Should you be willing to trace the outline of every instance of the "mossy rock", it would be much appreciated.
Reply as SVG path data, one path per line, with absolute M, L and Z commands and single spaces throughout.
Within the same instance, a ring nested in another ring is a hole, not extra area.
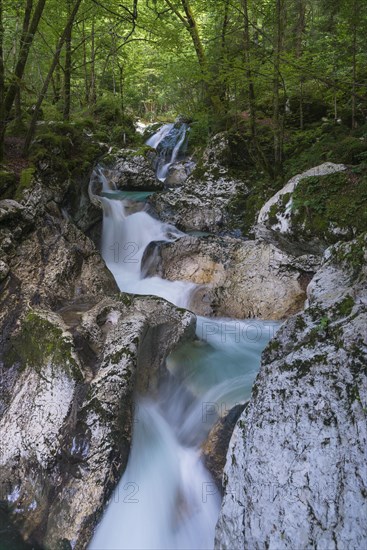
M 351 172 L 340 172 L 333 174 L 322 176 L 305 178 L 300 181 L 293 194 L 292 215 L 292 225 L 295 230 L 299 230 L 307 236 L 316 236 L 327 243 L 332 244 L 340 240 L 348 240 L 367 230 L 367 175 L 358 175 Z
M 17 200 L 21 199 L 24 191 L 32 188 L 34 184 L 35 180 L 34 175 L 35 177 L 36 170 L 34 166 L 22 170 L 20 175 L 20 179 L 16 189 L 15 197 Z
M 71 123 L 61 123 L 61 122 L 41 126 L 38 130 L 30 151 L 30 159 L 37 168 L 45 175 L 49 175 L 53 180 L 64 181 L 69 178 L 85 174 L 95 162 L 100 155 L 100 147 L 78 126 Z
M 282 187 L 282 182 L 273 180 L 266 174 L 253 169 L 238 175 L 239 179 L 244 179 L 247 191 L 239 190 L 231 200 L 228 208 L 229 214 L 229 225 L 230 229 L 238 229 L 246 236 L 252 236 L 252 229 L 256 221 L 258 213 L 263 205 Z
M 43 316 L 34 312 L 30 312 L 22 322 L 20 333 L 12 339 L 10 349 L 7 354 L 6 360 L 6 364 L 19 362 L 22 369 L 29 368 L 33 368 L 41 375 L 43 367 L 49 363 L 62 368 L 75 380 L 82 380 L 82 374 L 78 365 L 73 356 L 73 350 L 72 343 L 64 335 L 62 329 Z

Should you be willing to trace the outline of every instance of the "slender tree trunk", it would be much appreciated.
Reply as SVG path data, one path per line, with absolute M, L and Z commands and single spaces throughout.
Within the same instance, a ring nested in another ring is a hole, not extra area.
M 15 100 L 15 118 L 17 122 L 21 122 L 20 121 L 22 117 L 21 99 L 21 95 L 20 86 L 17 87 L 17 88 Z
M 300 129 L 303 130 L 304 128 L 304 113 L 303 94 L 303 79 L 301 76 L 300 83 L 300 97 L 299 101 L 300 117 Z
M 64 104 L 63 117 L 64 121 L 69 121 L 70 117 L 71 99 L 71 72 L 72 54 L 71 50 L 72 44 L 72 24 L 68 29 L 66 34 L 65 43 L 65 55 L 64 78 Z M 68 13 L 68 17 L 70 17 L 71 9 L 71 0 L 68 0 L 67 3 Z
M 57 105 L 59 102 L 61 98 L 61 69 L 60 62 L 58 62 L 57 66 L 56 66 L 53 78 L 54 80 L 54 91 L 53 104 Z
M 122 112 L 124 112 L 125 103 L 124 100 L 124 68 L 122 64 L 118 63 L 119 75 L 119 83 L 120 103 Z
M 4 148 L 5 126 L 4 100 L 5 92 L 5 83 L 4 70 L 3 47 L 3 38 L 4 34 L 3 17 L 3 4 L 2 0 L 0 0 L 0 134 L 2 138 L 0 142 L 0 163 L 3 162 L 4 156 Z
M 23 76 L 32 42 L 42 15 L 46 0 L 39 0 L 34 11 L 32 19 L 30 19 L 33 4 L 33 0 L 27 0 L 23 24 L 23 30 L 21 38 L 21 43 L 17 62 L 12 80 L 7 90 L 6 94 L 4 94 L 2 123 L 0 125 L 0 144 L 4 143 L 7 122 L 21 81 Z
M 90 86 L 90 100 L 93 105 L 95 105 L 97 97 L 96 96 L 96 84 L 95 61 L 95 25 L 94 16 L 92 21 L 91 42 L 91 63 Z
M 87 53 L 86 42 L 85 23 L 83 19 L 82 28 L 82 32 L 83 52 L 83 56 L 84 78 L 85 98 L 85 102 L 88 106 L 89 102 L 90 84 L 89 80 L 87 64 Z
M 76 0 L 60 39 L 50 68 L 43 85 L 36 104 L 25 141 L 24 148 L 24 153 L 27 154 L 36 129 L 36 125 L 41 107 L 49 86 L 54 70 L 59 62 L 61 51 L 71 27 L 72 27 L 74 20 L 81 4 L 82 0 Z
M 356 66 L 357 44 L 357 37 L 358 15 L 358 0 L 353 0 L 352 23 L 352 99 L 352 129 L 356 128 L 356 95 L 355 97 L 356 89 Z
M 5 115 L 8 116 L 13 105 L 19 83 L 22 79 L 28 58 L 30 49 L 42 15 L 46 1 L 47 0 L 39 0 L 34 11 L 31 21 L 29 21 L 30 11 L 32 8 L 33 0 L 27 0 L 23 28 L 26 31 L 22 33 L 21 44 L 17 63 L 15 68 L 13 81 L 11 83 L 7 91 L 5 99 Z
M 249 101 L 250 121 L 251 133 L 253 138 L 256 139 L 256 113 L 255 94 L 254 85 L 251 66 L 251 59 L 250 48 L 251 44 L 250 40 L 249 21 L 248 4 L 248 0 L 242 0 L 242 4 L 244 15 L 244 50 L 245 72 L 247 80 Z
M 229 21 L 229 0 L 225 0 L 224 8 L 223 21 L 221 29 L 221 52 L 220 59 L 221 59 L 219 76 L 221 76 L 221 81 L 219 89 L 219 94 L 221 102 L 223 103 L 226 101 L 228 82 L 227 74 L 226 69 L 226 60 L 227 38 L 227 32 Z
M 253 73 L 251 65 L 251 49 L 250 30 L 248 0 L 242 0 L 242 5 L 244 17 L 244 53 L 245 71 L 248 89 L 248 95 L 250 118 L 250 126 L 253 143 L 256 150 L 256 156 L 261 166 L 270 174 L 272 174 L 272 169 L 260 145 L 257 134 L 257 125 L 256 100 Z
M 273 85 L 273 123 L 274 129 L 274 169 L 275 175 L 279 175 L 281 173 L 283 152 L 283 116 L 281 112 L 280 97 L 280 73 L 281 57 L 283 42 L 284 8 L 284 0 L 276 0 L 274 36 Z
M 184 16 L 171 0 L 165 0 L 165 2 L 182 23 L 190 35 L 196 54 L 201 72 L 204 92 L 205 101 L 210 109 L 215 113 L 222 111 L 222 103 L 219 96 L 216 92 L 215 87 L 211 81 L 209 71 L 206 55 L 199 33 L 197 25 L 190 5 L 189 0 L 181 0 L 181 4 L 184 11 Z
M 296 59 L 301 60 L 303 52 L 303 35 L 305 31 L 306 25 L 306 0 L 298 0 L 298 16 L 297 23 L 295 31 L 296 37 Z M 299 96 L 300 124 L 300 129 L 303 130 L 304 128 L 304 114 L 303 95 L 303 91 L 304 77 L 301 70 L 301 73 L 299 82 L 300 98 Z

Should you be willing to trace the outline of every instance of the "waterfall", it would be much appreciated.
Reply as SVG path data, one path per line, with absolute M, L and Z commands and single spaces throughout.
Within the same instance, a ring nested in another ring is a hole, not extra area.
M 147 140 L 146 144 L 156 149 L 158 154 L 158 157 L 156 161 L 156 170 L 157 178 L 161 181 L 165 181 L 170 165 L 177 161 L 184 152 L 188 128 L 187 123 L 165 124 L 156 134 L 155 134 Z
M 215 526 L 220 508 L 219 490 L 200 459 L 201 447 L 211 428 L 219 417 L 224 416 L 236 403 L 242 403 L 250 397 L 251 387 L 259 367 L 261 351 L 277 329 L 277 323 L 197 317 L 197 340 L 183 345 L 168 359 L 167 367 L 171 375 L 160 389 L 158 397 L 153 401 L 141 397 L 137 397 L 132 446 L 127 466 L 90 545 L 88 550 L 196 550 L 213 548 Z M 120 194 L 108 180 L 101 169 L 97 169 L 91 178 L 90 194 L 93 199 L 101 202 L 104 211 L 102 241 L 102 254 L 120 289 L 129 293 L 160 296 L 179 306 L 189 308 L 191 295 L 197 286 L 186 281 L 170 281 L 157 277 L 144 277 L 141 270 L 142 257 L 147 246 L 154 241 L 171 242 L 185 235 L 172 225 L 152 218 L 140 202 L 140 209 L 136 210 L 140 197 L 135 192 L 132 211 L 132 200 Z M 147 141 L 164 151 L 172 151 L 163 158 L 175 159 L 180 150 L 186 129 L 181 129 L 174 141 L 171 134 L 174 125 L 167 125 Z M 172 146 L 167 146 L 172 137 Z

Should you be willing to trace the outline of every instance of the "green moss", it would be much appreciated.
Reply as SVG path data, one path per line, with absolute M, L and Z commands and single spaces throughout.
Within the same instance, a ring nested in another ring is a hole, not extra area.
M 343 239 L 349 240 L 357 234 L 367 230 L 367 175 L 358 176 L 349 172 L 343 172 L 322 176 L 305 178 L 300 181 L 293 194 L 292 216 L 293 226 L 306 234 L 316 236 L 331 244 Z M 343 230 L 342 234 L 333 232 L 333 226 Z
M 268 215 L 269 223 L 272 226 L 276 225 L 278 222 L 278 220 L 277 215 L 279 211 L 278 205 L 279 204 L 275 203 L 270 207 Z
M 323 354 L 319 354 L 312 357 L 312 360 L 300 359 L 293 360 L 292 363 L 285 362 L 281 365 L 280 370 L 282 372 L 294 372 L 296 378 L 301 378 L 309 374 L 311 370 L 315 365 L 320 364 L 327 364 L 327 356 Z
M 36 137 L 30 149 L 30 159 L 37 168 L 41 170 L 44 175 L 48 175 L 55 180 L 64 181 L 69 178 L 81 175 L 88 171 L 100 155 L 100 148 L 97 143 L 93 142 L 79 126 L 71 123 L 62 123 L 60 122 L 41 126 L 38 130 Z
M 108 361 L 112 364 L 115 365 L 120 363 L 123 359 L 128 358 L 132 358 L 136 357 L 136 353 L 132 351 L 127 347 L 124 347 L 115 352 L 108 357 Z
M 36 172 L 35 167 L 29 167 L 29 168 L 22 170 L 21 174 L 20 175 L 20 180 L 18 185 L 17 185 L 15 197 L 18 200 L 22 198 L 23 191 L 29 189 L 33 186 L 34 182 L 34 178 L 35 172 Z
M 367 129 L 366 125 L 351 131 L 348 127 L 341 125 L 328 123 L 311 125 L 302 131 L 292 132 L 286 135 L 284 151 L 286 159 L 284 165 L 285 175 L 287 179 L 305 171 L 326 161 L 350 164 L 357 164 L 361 162 L 366 158 L 367 148 L 367 141 L 366 137 Z
M 73 378 L 80 381 L 82 377 L 79 367 L 74 359 L 72 354 L 73 350 L 72 345 L 65 337 L 61 329 L 49 321 L 36 313 L 30 312 L 22 322 L 20 333 L 11 341 L 11 348 L 7 356 L 7 362 L 20 362 L 22 369 L 29 367 L 34 368 L 40 375 L 45 365 L 49 363 L 61 367 Z
M 118 297 L 119 299 L 125 306 L 130 307 L 132 304 L 134 300 L 134 295 L 133 295 L 126 293 L 119 293 Z
M 303 316 L 304 315 L 298 315 L 295 322 L 295 329 L 301 331 L 303 331 L 307 326 L 307 324 Z
M 367 250 L 367 233 L 363 233 L 350 243 L 346 243 L 335 247 L 332 251 L 331 260 L 334 264 L 343 266 L 351 272 L 354 280 L 358 279 L 365 265 L 365 258 Z
M 353 297 L 349 295 L 348 294 L 341 302 L 337 304 L 335 308 L 337 312 L 340 316 L 346 317 L 350 315 L 355 303 Z

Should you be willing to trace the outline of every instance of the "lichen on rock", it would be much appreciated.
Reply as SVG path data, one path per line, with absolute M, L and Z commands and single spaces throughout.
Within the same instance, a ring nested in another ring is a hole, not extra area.
M 286 321 L 264 352 L 260 372 L 257 378 L 249 405 L 238 422 L 229 447 L 224 475 L 225 494 L 216 534 L 216 547 L 221 548 L 290 548 L 323 547 L 333 549 L 342 547 L 359 548 L 366 544 L 367 480 L 365 465 L 367 444 L 367 397 L 366 284 L 367 276 L 366 267 L 361 264 L 356 272 L 351 253 L 354 247 L 361 246 L 365 257 L 367 240 L 365 235 L 357 241 L 337 245 L 327 251 L 323 265 L 308 286 L 308 302 L 304 312 Z

